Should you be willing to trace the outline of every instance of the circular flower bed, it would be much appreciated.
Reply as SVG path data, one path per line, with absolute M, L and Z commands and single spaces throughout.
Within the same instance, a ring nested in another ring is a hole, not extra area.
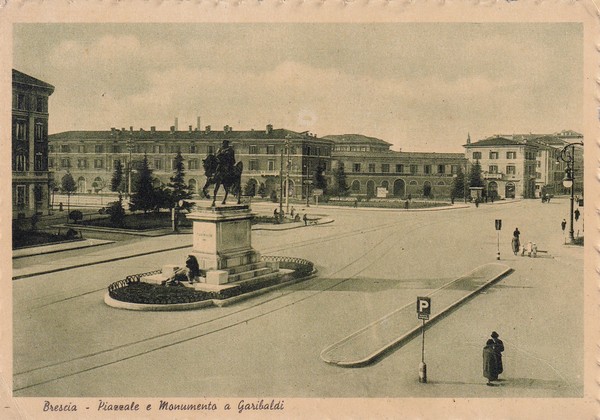
M 258 279 L 238 284 L 220 291 L 199 291 L 181 285 L 177 286 L 169 286 L 146 283 L 143 280 L 145 276 L 158 273 L 157 271 L 129 276 L 125 279 L 111 284 L 108 289 L 109 296 L 118 301 L 137 304 L 166 305 L 198 302 L 215 299 L 221 300 L 244 294 L 310 275 L 314 269 L 313 264 L 309 261 L 297 258 L 281 257 L 263 257 L 263 261 L 279 263 L 279 267 L 294 271 L 283 274 L 275 278 Z

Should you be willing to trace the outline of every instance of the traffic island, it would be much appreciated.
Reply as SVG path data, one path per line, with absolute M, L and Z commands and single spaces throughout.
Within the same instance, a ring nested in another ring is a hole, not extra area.
M 113 283 L 109 286 L 104 298 L 105 303 L 114 308 L 145 311 L 167 311 L 190 310 L 214 306 L 226 306 L 309 278 L 315 274 L 316 270 L 312 262 L 300 258 L 273 256 L 263 256 L 261 260 L 265 263 L 277 263 L 279 270 L 276 276 L 257 276 L 256 278 L 241 280 L 221 286 L 204 285 L 196 283 L 192 285 L 182 282 L 176 286 L 168 286 L 147 281 L 148 277 L 156 275 L 161 271 L 156 271 L 132 275 L 122 280 Z
M 212 304 L 221 305 L 271 288 L 311 274 L 314 269 L 312 262 L 293 258 L 286 259 L 281 257 L 262 258 L 259 252 L 251 246 L 251 223 L 255 215 L 251 212 L 249 204 L 238 204 L 209 207 L 197 205 L 196 210 L 188 215 L 188 219 L 193 220 L 193 249 L 188 253 L 185 269 L 176 264 L 164 265 L 161 270 L 129 276 L 124 280 L 110 284 L 105 300 L 110 306 L 129 309 L 163 310 L 194 309 Z
M 320 356 L 323 361 L 342 367 L 362 367 L 373 363 L 400 347 L 421 333 L 423 328 L 415 310 L 415 303 L 410 303 L 351 334 L 323 350 Z M 491 263 L 479 267 L 467 274 L 446 284 L 427 295 L 435 308 L 442 308 L 438 313 L 433 313 L 428 323 L 424 324 L 426 329 L 443 318 L 484 289 L 508 275 L 513 271 L 509 266 L 497 263 Z

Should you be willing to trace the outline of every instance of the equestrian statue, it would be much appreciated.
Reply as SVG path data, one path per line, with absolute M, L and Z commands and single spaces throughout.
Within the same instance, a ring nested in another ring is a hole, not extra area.
M 216 155 L 210 154 L 203 160 L 203 164 L 206 178 L 206 182 L 202 190 L 205 198 L 211 198 L 207 190 L 210 185 L 214 184 L 213 200 L 211 206 L 214 207 L 218 191 L 222 184 L 226 192 L 221 204 L 225 205 L 228 196 L 230 192 L 237 197 L 237 204 L 241 203 L 241 177 L 243 169 L 243 165 L 241 161 L 236 163 L 234 153 L 233 147 L 229 144 L 229 140 L 223 140 L 222 145 L 217 151 Z

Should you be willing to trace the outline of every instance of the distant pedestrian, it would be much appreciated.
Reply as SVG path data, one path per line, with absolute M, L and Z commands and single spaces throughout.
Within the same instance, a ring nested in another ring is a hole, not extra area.
M 354 202 L 354 207 L 357 208 L 358 199 L 355 199 Z
M 409 200 L 406 200 L 405 203 L 405 209 L 408 210 L 409 206 Z
M 513 236 L 511 243 L 512 248 L 514 255 L 517 255 L 520 248 L 520 244 L 519 237 L 517 236 Z
M 565 219 L 563 219 L 561 223 L 561 227 L 563 232 L 565 231 L 567 223 Z
M 306 212 L 303 216 L 303 220 L 306 227 L 308 223 L 308 218 Z
M 518 228 L 519 227 L 515 228 L 514 233 L 513 231 L 513 236 L 517 237 L 517 239 L 520 239 L 520 232 Z
M 497 373 L 498 375 L 502 373 L 503 373 L 502 353 L 504 350 L 504 346 L 503 341 L 499 339 L 499 334 L 495 331 L 494 330 L 491 334 L 494 343 L 493 345 L 493 349 L 496 354 L 497 358 Z
M 411 194 L 408 194 L 408 200 L 411 201 L 412 201 L 412 197 Z
M 579 221 L 578 220 L 580 216 L 580 212 L 579 209 L 576 209 L 574 213 L 575 219 L 575 221 Z
M 490 386 L 495 386 L 490 382 L 498 380 L 498 361 L 496 352 L 494 350 L 494 339 L 488 339 L 484 348 L 483 349 L 483 376 L 488 380 L 487 385 Z
M 293 218 L 295 215 L 295 209 L 292 205 L 290 212 L 290 216 Z
M 453 206 L 454 202 L 455 199 L 453 195 L 451 198 L 451 203 Z
M 536 243 L 532 243 L 531 252 L 531 257 L 536 258 L 537 254 L 537 245 Z

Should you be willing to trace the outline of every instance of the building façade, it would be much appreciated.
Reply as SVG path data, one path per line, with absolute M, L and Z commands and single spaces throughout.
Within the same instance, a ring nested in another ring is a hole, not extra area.
M 266 196 L 272 191 L 279 191 L 286 178 L 290 197 L 300 198 L 312 193 L 315 172 L 319 167 L 331 187 L 333 170 L 343 164 L 351 195 L 376 197 L 377 193 L 389 197 L 449 197 L 453 178 L 460 168 L 466 170 L 467 161 L 462 153 L 434 153 L 398 152 L 390 150 L 390 143 L 375 138 L 359 135 L 333 135 L 320 138 L 308 132 L 296 132 L 267 125 L 265 130 L 234 131 L 229 125 L 215 131 L 208 125 L 202 130 L 189 126 L 188 130 L 179 130 L 173 125 L 169 131 L 160 131 L 153 127 L 149 130 L 117 129 L 102 131 L 70 131 L 51 135 L 49 166 L 55 171 L 57 182 L 68 170 L 77 182 L 77 193 L 94 193 L 109 192 L 111 180 L 117 160 L 124 165 L 126 174 L 135 169 L 146 155 L 157 185 L 168 183 L 173 173 L 173 162 L 177 151 L 181 152 L 185 162 L 186 178 L 193 193 L 198 194 L 205 181 L 202 160 L 210 153 L 215 153 L 223 140 L 229 140 L 235 150 L 236 160 L 244 163 L 242 183 L 245 189 L 253 183 L 257 193 L 261 185 Z
M 49 209 L 49 190 L 50 174 L 48 166 L 48 101 L 50 96 L 54 91 L 54 86 L 14 69 L 12 73 L 12 219 L 25 220 L 36 214 L 47 214 Z
M 562 194 L 566 193 L 562 183 L 565 173 L 566 165 L 560 158 L 560 151 L 569 144 L 583 142 L 583 135 L 570 130 L 565 130 L 559 133 L 549 134 L 526 134 L 496 135 L 471 143 L 469 138 L 465 146 L 465 155 L 471 166 L 477 162 L 481 165 L 482 174 L 485 190 L 488 196 L 496 195 L 502 198 L 537 198 L 544 194 Z M 575 191 L 582 193 L 583 189 L 583 146 L 575 145 Z
M 49 164 L 57 180 L 70 171 L 77 185 L 77 193 L 110 193 L 110 184 L 117 161 L 123 164 L 128 181 L 128 191 L 131 184 L 129 174 L 135 172 L 145 156 L 153 173 L 156 185 L 167 184 L 174 171 L 174 158 L 180 151 L 185 163 L 186 181 L 195 195 L 200 192 L 206 180 L 202 161 L 209 154 L 214 154 L 225 139 L 229 141 L 235 152 L 235 159 L 243 163 L 242 187 L 246 190 L 253 183 L 256 194 L 262 186 L 265 196 L 281 188 L 280 172 L 286 177 L 290 197 L 303 197 L 310 186 L 309 181 L 318 167 L 322 168 L 326 177 L 330 170 L 332 142 L 315 136 L 307 132 L 300 133 L 284 129 L 275 129 L 269 123 L 264 130 L 253 130 L 236 131 L 227 125 L 221 130 L 214 130 L 208 125 L 202 130 L 189 126 L 188 130 L 180 131 L 174 125 L 167 131 L 156 130 L 153 126 L 150 130 L 114 129 L 103 131 L 70 131 L 50 135 L 50 153 Z

